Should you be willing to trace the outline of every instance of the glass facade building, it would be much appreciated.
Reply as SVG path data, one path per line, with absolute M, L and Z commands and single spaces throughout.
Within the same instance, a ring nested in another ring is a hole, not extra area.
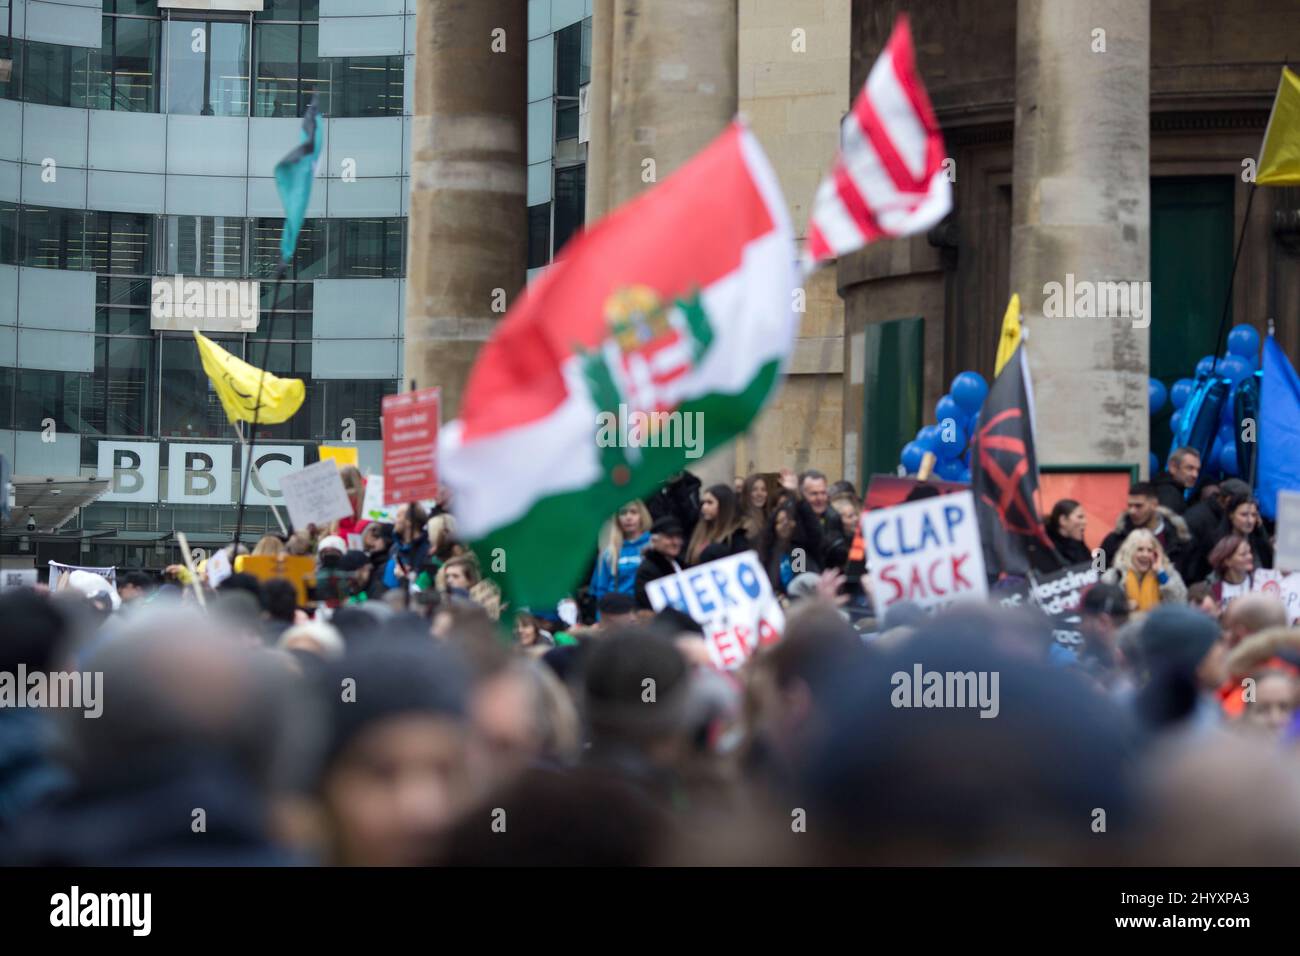
M 528 16 L 529 46 L 528 51 L 527 176 L 529 278 L 547 264 L 584 222 L 586 187 L 587 147 L 582 115 L 584 92 L 590 81 L 592 38 L 592 0 L 529 0 Z
M 155 568 L 177 560 L 176 531 L 201 548 L 228 541 L 234 528 L 241 463 L 240 445 L 202 371 L 191 332 L 170 328 L 158 315 L 156 288 L 164 280 L 207 280 L 199 312 L 232 295 L 256 296 L 256 330 L 207 326 L 209 337 L 252 363 L 307 382 L 305 407 L 286 424 L 258 428 L 259 466 L 273 497 L 275 472 L 313 462 L 320 443 L 356 444 L 363 467 L 379 466 L 379 402 L 401 383 L 411 94 L 416 0 L 265 0 L 261 11 L 175 9 L 152 0 L 14 0 L 11 38 L 8 11 L 0 6 L 0 57 L 13 61 L 9 79 L 0 85 L 0 449 L 18 476 L 113 476 L 110 491 L 56 531 L 0 535 L 0 553 L 78 564 Z M 323 114 L 323 151 L 295 258 L 272 303 L 282 212 L 272 176 L 275 163 L 299 141 L 300 116 L 314 94 Z M 266 498 L 255 492 L 244 523 L 248 535 L 277 527 Z

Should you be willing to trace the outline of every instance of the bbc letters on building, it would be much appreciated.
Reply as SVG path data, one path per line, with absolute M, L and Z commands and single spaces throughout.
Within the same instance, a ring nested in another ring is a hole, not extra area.
M 101 441 L 98 446 L 97 476 L 109 479 L 109 488 L 100 500 L 110 502 L 228 505 L 236 503 L 238 494 L 237 482 L 242 483 L 244 463 L 237 479 L 234 474 L 234 444 L 170 442 Z M 280 480 L 286 474 L 301 470 L 305 463 L 305 448 L 300 445 L 258 445 L 255 450 L 256 470 L 249 482 L 247 502 L 251 505 L 267 505 L 281 500 Z

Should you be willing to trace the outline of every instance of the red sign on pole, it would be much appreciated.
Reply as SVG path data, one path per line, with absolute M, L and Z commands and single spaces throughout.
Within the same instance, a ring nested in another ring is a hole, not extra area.
M 389 505 L 434 498 L 437 491 L 436 456 L 437 435 L 440 418 L 440 388 L 432 387 L 384 397 L 382 403 L 383 431 L 383 446 L 384 504 Z

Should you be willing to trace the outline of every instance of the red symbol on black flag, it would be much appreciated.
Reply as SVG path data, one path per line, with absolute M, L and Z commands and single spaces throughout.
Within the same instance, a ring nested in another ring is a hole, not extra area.
M 1000 411 L 981 427 L 978 434 L 978 463 L 986 481 L 980 482 L 979 499 L 994 510 L 1002 527 L 1010 533 L 1037 539 L 1050 550 L 1054 548 L 1042 525 L 1032 496 L 1036 490 L 1030 472 L 1030 460 L 1025 437 L 1029 432 L 1022 408 L 1014 407 Z M 1009 425 L 1002 434 L 993 434 L 996 428 Z

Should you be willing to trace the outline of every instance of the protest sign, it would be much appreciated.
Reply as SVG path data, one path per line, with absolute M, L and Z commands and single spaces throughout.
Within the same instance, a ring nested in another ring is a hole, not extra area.
M 1084 591 L 1100 580 L 1101 572 L 1086 561 L 1051 573 L 1036 576 L 1031 589 L 1034 601 L 1046 614 L 1053 615 L 1071 611 L 1079 606 Z
M 317 447 L 320 461 L 330 460 L 334 461 L 340 469 L 348 465 L 357 466 L 359 458 L 358 448 L 354 446 L 332 446 L 322 445 Z
M 384 502 L 384 480 L 382 475 L 371 475 L 366 477 L 365 486 L 365 492 L 361 517 L 366 520 L 392 524 L 396 520 L 397 505 L 388 506 Z
M 60 590 L 60 583 L 63 577 L 73 571 L 82 570 L 93 573 L 105 578 L 116 588 L 116 566 L 104 567 L 78 566 L 64 564 L 51 560 L 48 561 L 49 571 L 48 585 L 51 591 Z
M 35 587 L 38 582 L 38 573 L 36 568 L 24 568 L 20 569 L 6 569 L 0 570 L 0 589 Z
M 784 616 L 756 553 L 748 551 L 700 565 L 647 583 L 646 593 L 655 611 L 671 606 L 689 615 L 702 626 L 712 662 L 721 669 L 737 669 L 757 648 L 778 641 L 784 626 Z
M 206 561 L 205 568 L 208 585 L 215 590 L 225 580 L 230 577 L 233 572 L 229 555 L 226 548 L 221 548 L 212 554 Z
M 940 607 L 965 598 L 984 599 L 989 593 L 973 497 L 969 491 L 915 501 L 864 513 L 860 521 L 867 551 L 873 604 L 877 618 L 899 601 L 911 601 L 924 608 Z
M 1277 496 L 1276 543 L 1275 568 L 1284 571 L 1300 571 L 1300 491 L 1279 491 Z
M 437 434 L 440 415 L 440 388 L 434 387 L 384 397 L 382 401 L 384 494 L 383 503 L 387 505 L 434 497 L 437 492 L 436 457 Z
M 256 577 L 261 582 L 275 579 L 286 580 L 293 584 L 297 593 L 297 606 L 306 606 L 308 602 L 308 586 L 314 582 L 316 574 L 315 561 L 312 557 L 284 555 L 245 556 L 241 564 L 241 570 Z
M 336 464 L 328 459 L 281 477 L 280 486 L 292 525 L 297 528 L 304 528 L 312 524 L 323 526 L 335 520 L 351 516 L 353 511 Z

